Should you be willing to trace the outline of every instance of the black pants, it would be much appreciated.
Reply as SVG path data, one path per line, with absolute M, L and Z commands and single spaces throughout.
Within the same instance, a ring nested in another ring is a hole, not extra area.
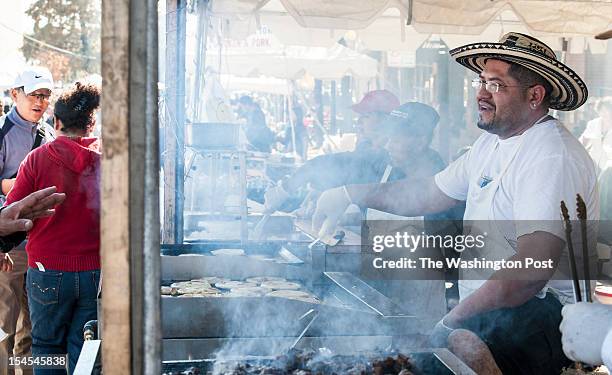
M 568 366 L 572 362 L 563 354 L 559 327 L 562 318 L 561 314 L 562 304 L 549 292 L 544 299 L 533 298 L 524 304 L 515 308 L 504 308 L 475 316 L 465 321 L 462 327 L 475 333 L 485 342 L 492 353 L 497 364 L 504 374 L 512 375 L 527 374 L 541 375 L 550 374 L 559 374 L 562 368 Z

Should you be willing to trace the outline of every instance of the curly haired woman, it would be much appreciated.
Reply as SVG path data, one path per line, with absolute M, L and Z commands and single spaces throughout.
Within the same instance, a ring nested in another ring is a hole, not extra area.
M 54 216 L 36 220 L 30 232 L 26 248 L 29 265 L 26 282 L 32 327 L 32 355 L 68 354 L 69 370 L 73 372 L 83 344 L 83 327 L 86 322 L 97 317 L 97 293 L 100 281 L 100 229 L 100 196 L 99 177 L 100 159 L 99 140 L 90 136 L 95 126 L 95 114 L 100 102 L 100 89 L 94 85 L 77 83 L 63 92 L 56 102 L 54 112 L 57 139 L 38 148 L 29 154 L 21 164 L 15 184 L 7 197 L 7 204 L 17 201 L 39 189 L 50 186 L 56 186 L 58 191 L 66 194 L 65 203 L 57 208 Z M 44 375 L 56 372 L 44 370 Z M 66 373 L 63 369 L 57 373 Z

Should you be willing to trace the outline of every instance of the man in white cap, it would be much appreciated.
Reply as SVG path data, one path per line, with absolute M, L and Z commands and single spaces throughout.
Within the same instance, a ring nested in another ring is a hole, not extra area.
M 479 374 L 559 374 L 560 370 L 571 363 L 563 353 L 559 329 L 562 305 L 571 299 L 572 287 L 566 273 L 566 246 L 559 205 L 562 200 L 568 203 L 571 218 L 576 219 L 575 200 L 578 193 L 585 199 L 589 220 L 599 220 L 599 206 L 595 165 L 584 148 L 559 121 L 548 114 L 549 109 L 574 110 L 586 102 L 588 91 L 582 79 L 568 67 L 556 59 L 554 52 L 541 41 L 524 34 L 508 33 L 497 43 L 481 42 L 457 48 L 449 52 L 458 62 L 479 75 L 471 84 L 475 88 L 479 114 L 478 127 L 485 130 L 469 151 L 433 177 L 378 185 L 353 185 L 329 190 L 320 195 L 313 221 L 313 229 L 325 233 L 333 229 L 342 213 L 350 203 L 402 215 L 415 216 L 440 212 L 466 201 L 464 220 L 470 232 L 484 234 L 484 246 L 472 246 L 462 252 L 462 259 L 471 260 L 485 259 L 525 265 L 530 261 L 548 262 L 546 267 L 498 268 L 485 265 L 460 267 L 460 302 L 435 327 L 432 336 L 460 357 Z
M 43 67 L 27 67 L 18 74 L 10 91 L 14 105 L 9 113 L 4 116 L 0 117 L 0 170 L 1 196 L 2 201 L 13 185 L 20 163 L 30 151 L 54 138 L 54 130 L 43 121 L 43 116 L 48 106 L 54 84 L 52 76 L 48 69 Z M 0 359 L 5 360 L 10 355 L 21 356 L 29 354 L 31 349 L 30 324 L 27 302 L 24 285 L 24 276 L 27 269 L 27 257 L 23 248 L 18 248 L 11 251 L 9 255 L 14 264 L 11 271 L 0 273 L 0 337 L 6 336 L 0 343 Z M 0 374 L 8 373 L 7 366 L 0 364 Z

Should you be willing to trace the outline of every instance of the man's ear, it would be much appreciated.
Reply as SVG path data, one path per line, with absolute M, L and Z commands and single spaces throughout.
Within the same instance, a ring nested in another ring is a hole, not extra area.
M 15 103 L 17 99 L 18 89 L 14 88 L 10 90 L 10 95 L 13 102 L 14 103 Z
M 546 91 L 543 85 L 535 85 L 529 89 L 528 96 L 529 102 L 536 105 L 536 107 L 540 105 L 543 101 L 546 94 Z

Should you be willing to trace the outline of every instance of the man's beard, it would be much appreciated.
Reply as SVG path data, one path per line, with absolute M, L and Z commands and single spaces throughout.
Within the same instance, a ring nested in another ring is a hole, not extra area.
M 494 114 L 493 117 L 490 121 L 484 121 L 480 115 L 477 124 L 478 128 L 483 130 L 488 131 L 495 128 L 496 122 L 496 117 Z

